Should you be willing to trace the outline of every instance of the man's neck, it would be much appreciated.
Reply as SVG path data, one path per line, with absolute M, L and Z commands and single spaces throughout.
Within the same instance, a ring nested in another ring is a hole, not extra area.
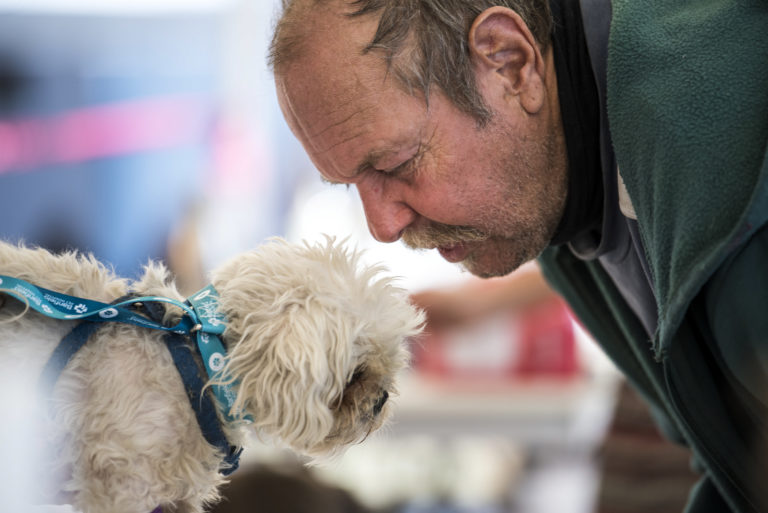
M 569 181 L 568 196 L 563 217 L 551 242 L 554 245 L 566 243 L 578 236 L 591 231 L 599 232 L 602 218 L 603 202 L 603 192 L 601 168 L 599 153 L 599 99 L 587 48 L 578 0 L 550 0 L 555 23 L 555 27 L 552 39 L 553 63 L 557 76 L 557 92 L 568 159 Z

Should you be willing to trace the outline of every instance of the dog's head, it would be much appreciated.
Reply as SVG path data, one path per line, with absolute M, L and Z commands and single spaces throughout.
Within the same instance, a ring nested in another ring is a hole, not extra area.
M 251 415 L 257 430 L 280 439 L 299 452 L 315 457 L 326 456 L 351 443 L 359 441 L 381 425 L 389 414 L 388 397 L 395 392 L 395 377 L 408 363 L 405 339 L 420 332 L 424 316 L 408 302 L 404 291 L 393 286 L 390 279 L 379 277 L 381 266 L 362 269 L 359 265 L 359 253 L 341 248 L 329 237 L 326 244 L 296 245 L 275 239 L 252 252 L 240 255 L 214 272 L 212 283 L 219 293 L 221 309 L 228 319 L 224 338 L 228 348 L 228 360 L 224 372 L 240 381 L 234 410 Z

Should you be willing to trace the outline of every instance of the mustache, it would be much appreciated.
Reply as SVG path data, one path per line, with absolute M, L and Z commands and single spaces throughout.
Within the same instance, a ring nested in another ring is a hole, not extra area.
M 449 225 L 431 222 L 429 224 L 417 227 L 409 227 L 403 233 L 401 238 L 404 244 L 412 249 L 433 249 L 442 246 L 464 242 L 472 242 L 483 241 L 489 239 L 491 235 L 477 229 L 467 226 Z

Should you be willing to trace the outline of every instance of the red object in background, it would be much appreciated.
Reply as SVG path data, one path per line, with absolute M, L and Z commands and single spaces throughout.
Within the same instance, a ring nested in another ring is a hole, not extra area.
M 446 379 L 465 378 L 500 381 L 545 377 L 558 379 L 575 377 L 580 370 L 577 352 L 574 326 L 568 307 L 560 299 L 552 299 L 518 311 L 493 316 L 466 327 L 423 335 L 413 346 L 414 368 L 421 373 Z
M 579 370 L 576 348 L 575 333 L 572 319 L 568 307 L 560 300 L 555 300 L 535 306 L 523 313 L 521 331 L 519 340 L 521 347 L 520 357 L 517 363 L 517 373 L 521 375 L 549 374 L 566 375 L 573 375 Z

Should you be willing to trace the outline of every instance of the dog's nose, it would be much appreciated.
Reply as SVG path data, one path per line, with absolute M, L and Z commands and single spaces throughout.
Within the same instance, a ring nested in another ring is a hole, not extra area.
M 378 415 L 387 401 L 389 396 L 388 392 L 385 389 L 382 394 L 378 400 L 374 405 L 373 410 L 374 415 Z

